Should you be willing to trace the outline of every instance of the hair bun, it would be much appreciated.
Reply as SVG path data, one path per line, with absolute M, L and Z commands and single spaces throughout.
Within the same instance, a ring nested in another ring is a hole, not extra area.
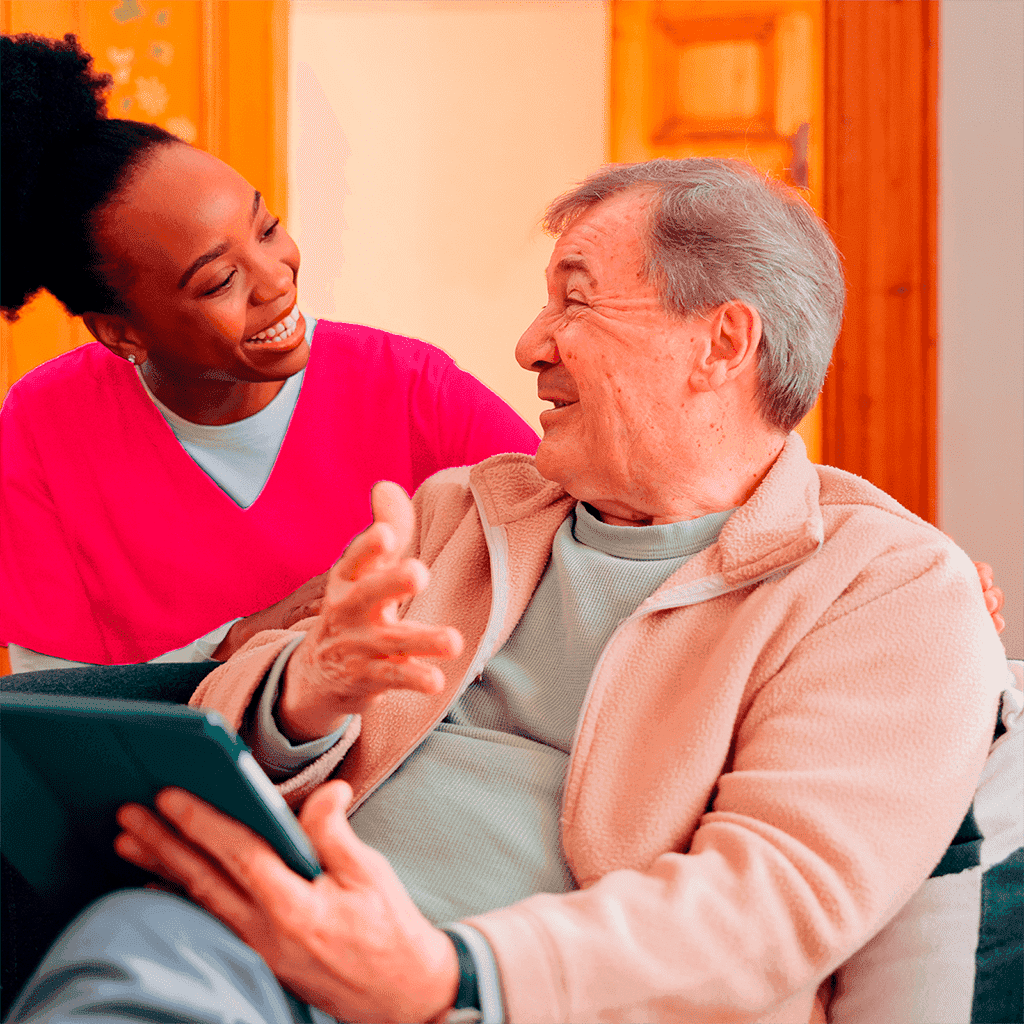
M 17 308 L 42 284 L 24 275 L 28 268 L 16 266 L 24 258 L 23 241 L 35 222 L 33 196 L 40 198 L 55 176 L 68 173 L 68 162 L 52 158 L 66 138 L 70 144 L 76 134 L 106 117 L 106 94 L 113 83 L 112 76 L 92 70 L 92 57 L 84 52 L 74 34 L 66 34 L 62 40 L 24 34 L 0 37 L 0 80 L 2 84 L 2 104 L 0 108 L 0 132 L 2 195 L 0 214 L 4 227 L 4 251 L 15 259 L 3 259 L 3 308 Z
M 106 115 L 105 95 L 114 82 L 111 75 L 92 71 L 93 57 L 85 53 L 74 34 L 68 34 L 61 40 L 26 34 L 2 37 L 0 69 L 2 76 L 3 104 L 2 116 L 5 141 L 10 135 L 10 128 L 16 129 L 23 144 L 31 138 L 48 141 L 63 134 L 75 131 Z

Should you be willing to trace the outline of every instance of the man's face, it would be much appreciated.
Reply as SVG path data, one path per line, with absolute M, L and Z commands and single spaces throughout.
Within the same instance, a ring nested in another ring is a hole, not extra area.
M 613 512 L 618 506 L 635 513 L 653 507 L 664 494 L 660 465 L 670 450 L 677 463 L 688 436 L 687 385 L 707 322 L 701 319 L 683 320 L 665 311 L 653 285 L 642 279 L 643 253 L 639 230 L 645 219 L 645 197 L 634 192 L 611 197 L 579 217 L 558 239 L 547 272 L 548 302 L 522 337 L 515 352 L 520 366 L 538 372 L 538 397 L 556 405 L 539 417 L 544 433 L 537 455 L 537 467 L 544 476 L 560 483 L 571 495 Z

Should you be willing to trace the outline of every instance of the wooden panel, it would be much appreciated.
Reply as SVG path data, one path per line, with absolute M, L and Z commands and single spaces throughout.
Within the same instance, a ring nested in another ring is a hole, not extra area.
M 821 0 L 617 0 L 612 5 L 611 104 L 611 159 L 624 162 L 644 160 L 657 156 L 737 156 L 808 190 L 808 199 L 817 205 L 821 187 L 823 86 Z
M 938 0 L 905 3 L 898 0 L 826 0 L 825 216 L 844 255 L 849 294 L 845 321 L 824 394 L 824 460 L 869 479 L 916 513 L 934 523 L 936 515 L 936 377 L 937 345 L 936 240 Z
M 0 315 L 0 401 L 11 384 L 29 370 L 47 360 L 89 340 L 90 336 L 80 321 L 67 316 L 62 306 L 48 294 L 41 294 L 23 312 L 20 320 L 13 327 Z M 81 35 L 83 6 L 80 0 L 3 0 L 0 10 L 0 29 L 5 34 L 30 31 L 43 35 L 60 37 L 69 31 Z
M 661 156 L 676 158 L 703 156 L 740 158 L 802 189 L 809 202 L 822 213 L 824 82 L 822 0 L 613 0 L 612 9 L 611 94 L 611 159 L 616 162 L 637 162 Z M 820 402 L 799 427 L 812 459 L 820 462 L 822 446 Z
M 5 34 L 29 31 L 53 37 L 75 32 L 99 69 L 113 74 L 116 82 L 107 101 L 110 116 L 155 123 L 226 160 L 265 194 L 268 207 L 282 217 L 286 215 L 287 0 L 1 0 L 0 27 Z M 53 298 L 44 292 L 26 307 L 16 325 L 0 324 L 0 398 L 14 381 L 36 365 L 91 339 L 80 320 L 69 318 Z

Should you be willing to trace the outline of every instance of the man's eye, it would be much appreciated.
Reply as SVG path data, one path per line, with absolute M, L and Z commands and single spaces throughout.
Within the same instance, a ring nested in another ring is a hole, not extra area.
M 224 280 L 208 291 L 202 294 L 205 296 L 211 296 L 229 285 L 235 275 L 236 271 L 232 270 Z
M 266 239 L 272 237 L 280 223 L 280 219 L 278 218 L 262 233 L 262 238 Z

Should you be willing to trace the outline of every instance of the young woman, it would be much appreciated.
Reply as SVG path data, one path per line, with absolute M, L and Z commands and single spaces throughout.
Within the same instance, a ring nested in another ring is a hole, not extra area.
M 299 250 L 257 191 L 227 165 L 152 125 L 106 118 L 104 96 L 112 80 L 91 70 L 91 59 L 70 34 L 60 41 L 29 36 L 3 37 L 2 308 L 9 320 L 40 287 L 50 290 L 97 340 L 47 363 L 13 386 L 0 413 L 0 640 L 9 644 L 14 670 L 91 663 L 224 659 L 260 629 L 284 627 L 318 609 L 325 572 L 369 518 L 369 487 L 380 478 L 395 480 L 411 491 L 435 471 L 505 451 L 534 452 L 537 436 L 511 409 L 435 347 L 370 328 L 311 320 L 298 306 Z

